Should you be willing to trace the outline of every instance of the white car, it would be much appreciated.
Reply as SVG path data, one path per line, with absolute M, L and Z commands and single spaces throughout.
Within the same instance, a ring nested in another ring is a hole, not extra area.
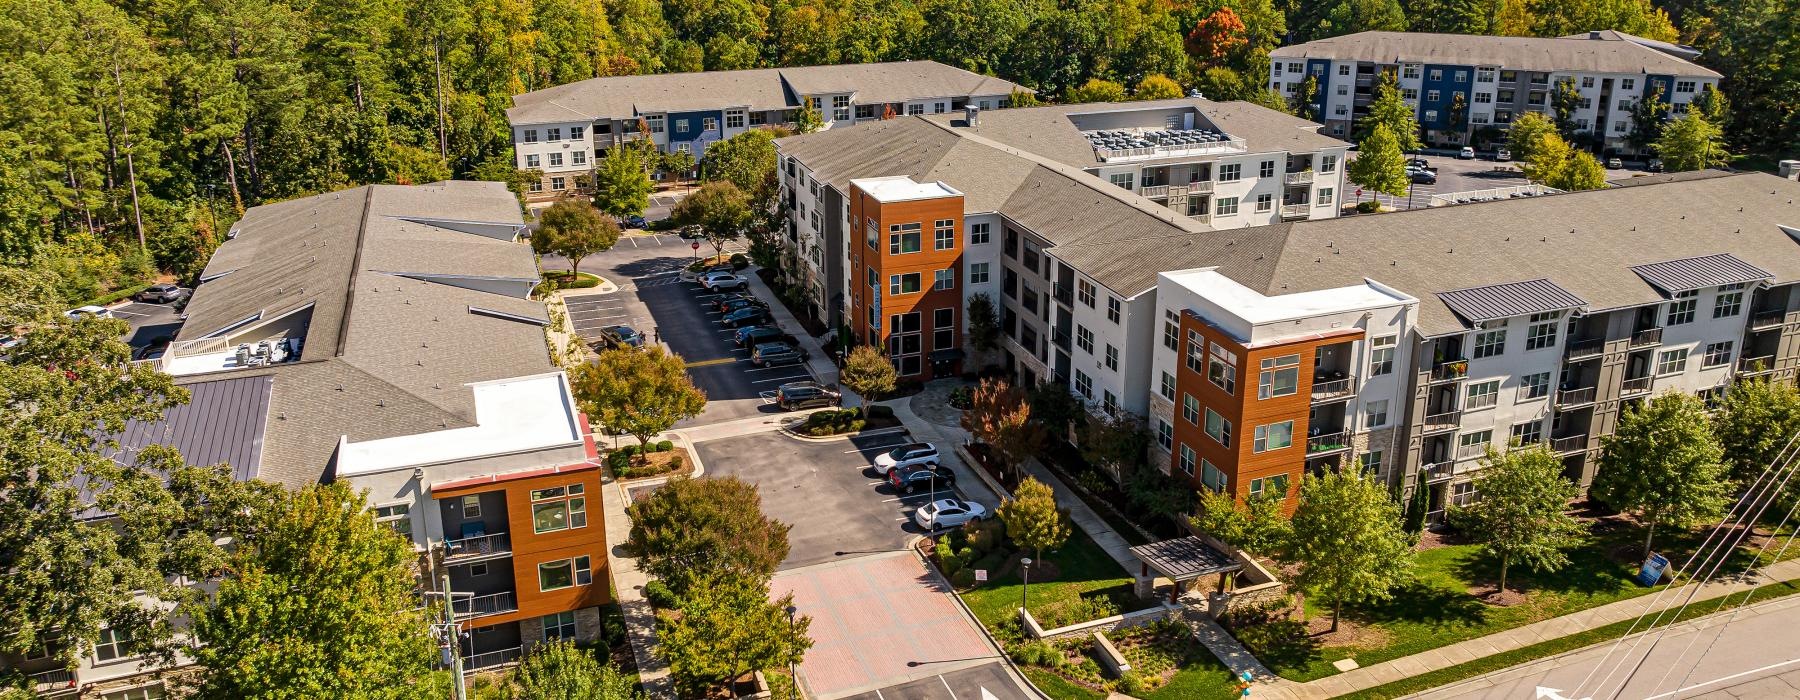
M 943 528 L 960 526 L 970 521 L 984 519 L 989 515 L 987 509 L 979 503 L 954 499 L 940 499 L 920 507 L 914 511 L 913 518 L 916 524 L 928 531 L 932 531 Z
M 65 315 L 69 318 L 78 320 L 87 317 L 108 318 L 112 318 L 113 314 L 111 310 L 104 307 L 93 305 L 84 306 L 68 311 Z
M 931 443 L 911 443 L 896 447 L 878 456 L 874 461 L 874 468 L 881 476 L 885 477 L 896 468 L 918 465 L 937 466 L 940 461 L 939 453 Z
M 1471 147 L 1465 146 L 1460 149 L 1457 158 L 1460 159 L 1475 159 L 1475 150 Z
M 746 279 L 730 272 L 713 272 L 698 279 L 704 288 L 715 292 L 740 289 L 746 285 Z

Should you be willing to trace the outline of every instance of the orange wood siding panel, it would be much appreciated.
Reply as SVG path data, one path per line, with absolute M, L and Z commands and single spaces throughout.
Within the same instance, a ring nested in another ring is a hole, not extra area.
M 433 492 L 434 498 L 440 499 L 494 491 L 504 492 L 512 552 L 511 558 L 518 612 L 477 618 L 466 622 L 464 626 L 484 626 L 531 619 L 545 615 L 610 603 L 611 599 L 600 475 L 596 467 Z M 531 491 L 572 484 L 582 484 L 586 526 L 536 534 L 533 521 Z M 538 567 L 540 563 L 588 555 L 592 583 L 544 592 L 539 590 Z
M 855 334 L 861 341 L 886 350 L 893 315 L 916 312 L 920 315 L 921 347 L 921 371 L 917 378 L 930 378 L 929 354 L 934 350 L 961 348 L 962 303 L 963 197 L 957 196 L 883 203 L 852 186 L 850 197 L 850 273 L 852 281 L 850 308 Z M 920 251 L 913 253 L 891 254 L 888 227 L 910 223 L 920 224 Z M 933 311 L 944 308 L 952 309 L 951 342 L 943 347 L 934 345 Z M 891 295 L 889 276 L 915 273 L 919 274 L 920 292 Z M 935 248 L 935 222 L 942 220 L 951 222 L 951 246 L 941 250 Z M 869 310 L 876 294 L 880 296 L 881 328 L 879 334 L 869 334 Z M 936 271 L 950 269 L 954 283 L 948 290 L 934 290 Z M 876 232 L 876 247 L 868 246 L 868 225 L 872 219 Z M 868 284 L 869 269 L 875 272 L 876 289 L 871 290 Z

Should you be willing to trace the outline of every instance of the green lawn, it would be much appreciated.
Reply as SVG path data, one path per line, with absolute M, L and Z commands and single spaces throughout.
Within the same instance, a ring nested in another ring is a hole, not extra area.
M 1048 582 L 1030 581 L 1028 610 L 1042 622 L 1058 608 L 1075 604 L 1080 599 L 1103 599 L 1112 603 L 1121 613 L 1149 607 L 1132 596 L 1132 581 L 1121 566 L 1077 527 L 1061 550 L 1045 551 L 1044 556 L 1061 570 L 1056 580 Z M 1020 603 L 1022 582 L 1016 570 L 962 595 L 965 601 L 980 621 L 991 630 L 1002 624 L 1016 619 L 1016 610 Z

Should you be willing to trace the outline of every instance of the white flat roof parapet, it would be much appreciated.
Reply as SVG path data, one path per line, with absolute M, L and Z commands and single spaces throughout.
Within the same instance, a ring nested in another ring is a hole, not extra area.
M 1230 330 L 1241 333 L 1257 326 L 1341 314 L 1365 312 L 1402 305 L 1417 304 L 1416 299 L 1369 282 L 1362 285 L 1270 296 L 1248 288 L 1211 268 L 1160 273 L 1159 277 L 1163 282 L 1178 286 L 1203 299 L 1231 318 L 1215 319 Z M 1242 341 L 1262 340 L 1243 333 Z
M 962 196 L 963 193 L 941 181 L 926 183 L 919 183 L 906 176 L 891 176 L 887 177 L 853 179 L 850 183 L 878 201 L 885 203 L 928 199 L 951 196 Z
M 359 442 L 340 441 L 337 475 L 344 477 L 580 444 L 583 440 L 578 412 L 562 372 L 470 384 L 476 404 L 476 426 Z

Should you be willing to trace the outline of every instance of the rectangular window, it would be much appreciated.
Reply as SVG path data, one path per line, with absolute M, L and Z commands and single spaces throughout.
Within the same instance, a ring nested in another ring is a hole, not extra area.
M 1386 426 L 1388 422 L 1388 399 L 1369 401 L 1364 407 L 1365 429 L 1374 429 Z
M 934 271 L 934 291 L 944 291 L 952 289 L 955 287 L 954 269 L 942 269 Z
M 1127 172 L 1128 173 L 1116 173 L 1109 176 L 1109 181 L 1114 185 L 1121 188 L 1129 190 L 1133 189 L 1135 174 Z
M 647 124 L 648 130 L 651 134 L 659 134 L 664 133 L 664 117 L 660 115 L 650 116 L 645 118 L 645 123 Z
M 1533 314 L 1529 317 L 1526 346 L 1526 351 L 1552 347 L 1556 345 L 1558 329 L 1558 320 L 1559 314 L 1552 312 Z
M 1621 80 L 1620 86 L 1622 90 L 1632 90 L 1635 86 L 1635 80 L 1630 78 L 1625 78 Z
M 1519 400 L 1522 401 L 1542 398 L 1548 395 L 1551 376 L 1551 372 L 1542 372 L 1522 376 L 1519 392 Z
M 1465 401 L 1465 410 L 1472 410 L 1492 407 L 1497 404 L 1498 392 L 1501 380 L 1496 379 L 1483 382 L 1473 383 L 1468 386 Z
M 1476 333 L 1475 338 L 1472 357 L 1476 359 L 1491 357 L 1503 354 L 1504 350 L 1506 333 L 1504 329 Z
M 1194 425 L 1200 425 L 1199 414 L 1199 403 L 1197 399 L 1190 394 L 1184 394 L 1182 411 L 1184 419 Z
M 1162 372 L 1159 391 L 1164 398 L 1173 401 L 1176 393 L 1176 385 L 1174 376 L 1167 372 Z
M 573 165 L 585 165 L 587 162 L 587 153 L 584 151 L 575 151 L 571 153 L 571 160 Z
M 686 119 L 678 119 L 674 121 L 675 127 L 675 131 L 679 134 L 684 134 L 690 131 L 690 120 Z
M 1656 375 L 1664 375 L 1684 372 L 1689 352 L 1686 348 L 1662 351 L 1658 357 Z
M 586 556 L 579 556 L 568 559 L 544 562 L 537 565 L 541 592 L 546 592 L 581 585 L 591 584 L 590 558 Z
M 535 168 L 540 167 L 541 163 L 540 156 L 536 154 L 526 154 L 525 159 L 527 168 Z
M 1370 361 L 1370 376 L 1382 376 L 1391 373 L 1393 369 L 1397 336 L 1390 335 L 1373 338 L 1371 342 Z
M 1204 340 L 1197 331 L 1189 330 L 1186 346 L 1185 363 L 1188 369 L 1197 373 L 1204 372 Z
M 973 223 L 969 225 L 969 245 L 976 245 L 986 244 L 991 241 L 990 224 L 986 223 Z
M 1085 327 L 1078 324 L 1076 328 L 1076 346 L 1088 354 L 1093 354 L 1093 335 L 1091 331 Z
M 934 250 L 947 250 L 955 247 L 955 237 L 954 220 L 936 220 L 934 227 Z
M 1217 343 L 1211 343 L 1208 361 L 1207 376 L 1209 381 L 1230 395 L 1235 393 L 1238 358 L 1235 352 L 1230 351 Z
M 1249 489 L 1251 497 L 1285 498 L 1288 493 L 1289 479 L 1288 475 L 1275 475 L 1251 480 Z
M 917 253 L 921 251 L 921 223 L 907 223 L 890 225 L 889 230 L 890 255 Z
M 1091 377 L 1084 372 L 1078 369 L 1074 371 L 1073 382 L 1073 386 L 1076 392 L 1085 398 L 1092 399 L 1092 386 Z
M 1542 440 L 1542 420 L 1536 420 L 1513 425 L 1510 430 L 1509 441 L 1514 444 L 1523 446 L 1537 443 Z
M 1120 322 L 1121 318 L 1121 303 L 1118 298 L 1109 296 L 1107 299 L 1107 320 L 1116 324 Z
M 1219 167 L 1218 178 L 1218 182 L 1234 182 L 1240 180 L 1242 164 L 1236 163 L 1222 165 Z
M 1215 492 L 1222 492 L 1226 486 L 1226 475 L 1208 460 L 1201 459 L 1202 469 L 1202 482 L 1205 487 Z
M 1195 467 L 1196 454 L 1194 450 L 1186 444 L 1181 444 L 1179 452 L 1179 465 L 1182 471 L 1190 477 L 1194 475 Z
M 1334 204 L 1334 188 L 1328 187 L 1322 187 L 1317 190 L 1317 196 L 1315 204 L 1321 206 Z
M 889 276 L 889 294 L 896 295 L 916 293 L 920 291 L 921 283 L 921 273 L 914 272 L 894 275 Z
M 1338 75 L 1342 76 L 1346 76 L 1350 75 L 1350 68 L 1351 68 L 1348 64 L 1338 65 Z
M 413 542 L 413 531 L 410 521 L 410 504 L 402 503 L 379 506 L 374 509 L 374 513 L 376 522 L 393 530 L 404 538 L 410 543 Z
M 1439 101 L 1441 97 L 1440 91 L 1435 89 L 1431 89 L 1426 91 L 1426 100 L 1433 102 Z
M 1703 367 L 1714 367 L 1728 364 L 1731 360 L 1733 352 L 1734 341 L 1723 341 L 1708 344 L 1705 348 L 1705 353 L 1703 359 Z
M 1260 370 L 1258 388 L 1258 399 L 1264 399 L 1292 395 L 1297 392 L 1300 357 L 1297 353 L 1273 358 L 1260 359 Z
M 745 114 L 741 111 L 728 111 L 725 115 L 725 124 L 728 129 L 741 129 L 745 127 Z
M 1259 213 L 1265 213 L 1272 210 L 1272 203 L 1273 195 L 1267 193 L 1257 195 L 1255 203 L 1255 211 Z
M 575 484 L 530 491 L 534 532 L 539 534 L 586 526 L 584 484 Z
M 102 629 L 96 640 L 92 658 L 97 662 L 102 662 L 120 659 L 128 655 L 127 649 L 132 639 L 128 631 L 114 628 Z
M 1179 343 L 1179 327 L 1176 315 L 1174 311 L 1165 309 L 1165 320 L 1163 330 L 1163 345 L 1170 350 L 1177 350 Z
M 166 689 L 163 683 L 155 683 L 155 684 L 104 693 L 100 696 L 100 700 L 163 700 L 168 697 Z
M 1105 346 L 1104 361 L 1106 367 L 1110 370 L 1117 371 L 1119 367 L 1118 352 L 1116 347 L 1109 344 Z
M 1086 280 L 1077 280 L 1077 299 L 1084 305 L 1090 308 L 1094 308 L 1095 304 L 1096 288 L 1094 284 Z
M 566 181 L 564 177 L 551 177 L 551 190 L 560 191 L 566 189 Z
M 1492 430 L 1482 430 L 1459 435 L 1458 443 L 1462 456 L 1467 456 L 1472 452 L 1479 455 L 1479 451 L 1473 448 L 1484 448 L 1492 440 Z
M 1324 155 L 1321 159 L 1320 173 L 1330 173 L 1335 172 L 1340 157 L 1336 155 Z
M 1582 76 L 1580 83 L 1581 88 L 1593 88 L 1595 85 L 1595 78 L 1592 76 Z
M 1697 304 L 1697 291 L 1691 290 L 1685 292 L 1681 292 L 1674 295 L 1675 301 L 1670 303 L 1666 319 L 1666 326 L 1673 326 L 1691 322 L 1695 319 Z
M 546 128 L 546 141 L 552 142 L 561 141 L 561 129 L 557 127 Z
M 1738 315 L 1741 311 L 1744 293 L 1742 283 L 1721 287 L 1715 299 L 1715 305 L 1713 311 L 1713 318 L 1724 318 Z
M 1159 418 L 1155 420 L 1156 429 L 1155 433 L 1159 446 L 1166 450 L 1171 449 L 1173 444 L 1173 428 L 1170 423 Z
M 1431 69 L 1428 74 L 1429 78 L 1428 79 L 1432 81 L 1441 81 L 1443 73 L 1441 69 Z
M 1239 201 L 1237 197 L 1227 197 L 1216 200 L 1215 214 L 1219 216 L 1228 216 L 1237 214 Z
M 1493 100 L 1492 97 L 1492 93 L 1486 92 L 1474 92 L 1473 102 L 1476 104 L 1491 104 Z
M 1293 420 L 1257 426 L 1255 432 L 1253 451 L 1257 453 L 1289 447 L 1292 443 Z
M 1417 89 L 1413 88 L 1402 88 L 1402 98 L 1406 101 L 1417 101 L 1419 93 Z
M 971 263 L 969 267 L 969 284 L 981 284 L 989 281 L 989 263 L 984 262 L 980 263 Z
M 538 142 L 538 131 L 535 129 L 525 129 L 523 132 L 523 142 L 527 144 L 534 144 Z
M 718 121 L 713 117 L 704 117 L 702 120 L 702 131 L 709 132 L 718 130 Z
M 1373 450 L 1362 454 L 1358 456 L 1359 467 L 1359 475 L 1366 478 L 1378 476 L 1382 468 L 1383 456 L 1383 451 Z
M 1693 93 L 1697 87 L 1695 81 L 1676 81 L 1674 92 L 1678 94 L 1682 94 Z
M 1275 161 L 1271 160 L 1263 160 L 1259 165 L 1259 177 L 1264 178 L 1274 177 L 1275 172 Z
M 1491 68 L 1478 68 L 1476 72 L 1476 82 L 1490 83 L 1495 81 L 1495 69 Z
M 563 154 L 560 152 L 554 152 L 549 154 L 548 155 L 548 161 L 550 166 L 555 167 L 561 167 L 564 163 Z
M 1231 447 L 1232 424 L 1210 408 L 1206 408 L 1205 413 L 1205 419 L 1204 432 L 1225 447 Z
M 462 511 L 462 517 L 466 519 L 478 519 L 482 517 L 481 502 L 479 495 L 465 495 L 460 498 L 460 503 Z
M 541 619 L 544 641 L 554 641 L 561 640 L 574 642 L 576 631 L 574 611 L 566 611 L 544 616 Z

